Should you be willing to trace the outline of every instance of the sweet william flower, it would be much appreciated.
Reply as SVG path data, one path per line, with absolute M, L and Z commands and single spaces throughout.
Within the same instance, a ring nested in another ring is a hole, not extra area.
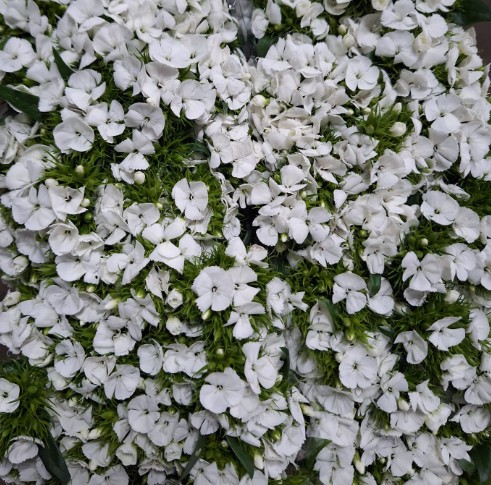
M 343 300 L 346 300 L 346 308 L 348 313 L 353 314 L 363 309 L 367 302 L 367 297 L 365 293 L 367 290 L 366 282 L 359 276 L 351 272 L 347 272 L 340 275 L 338 275 L 334 278 L 333 295 L 332 299 L 333 303 L 337 303 Z
M 375 66 L 373 66 L 371 62 L 367 57 L 362 56 L 358 56 L 349 60 L 347 66 L 345 82 L 347 87 L 352 91 L 359 89 L 362 90 L 368 90 L 372 89 L 376 86 L 379 75 L 379 69 Z
M 393 343 L 402 343 L 407 353 L 406 358 L 407 362 L 411 364 L 418 364 L 422 362 L 426 357 L 428 352 L 428 345 L 416 331 L 408 331 L 399 333 Z
M 339 377 L 342 384 L 348 388 L 352 389 L 359 388 L 367 388 L 373 385 L 377 378 L 377 363 L 376 358 L 369 355 L 367 353 L 361 346 L 356 346 L 358 347 L 350 348 L 343 356 L 339 368 Z
M 94 131 L 89 125 L 80 119 L 72 116 L 55 127 L 53 134 L 56 146 L 63 152 L 66 153 L 71 150 L 79 152 L 85 152 L 91 149 L 94 139 Z
M 245 391 L 245 385 L 234 370 L 229 367 L 222 372 L 217 372 L 209 374 L 205 379 L 206 384 L 203 385 L 200 391 L 200 401 L 204 408 L 216 414 L 225 412 L 228 407 L 238 405 L 242 398 Z
M 243 345 L 242 350 L 246 357 L 246 361 L 244 365 L 244 373 L 246 378 L 254 393 L 259 394 L 261 393 L 261 387 L 265 389 L 270 389 L 275 383 L 278 374 L 276 365 L 272 357 L 266 355 L 261 357 L 259 355 L 261 348 L 261 344 L 258 342 L 249 342 Z
M 20 393 L 20 387 L 17 385 L 8 381 L 7 379 L 0 378 L 0 413 L 12 413 L 18 408 L 20 404 L 18 400 Z
M 428 340 L 440 350 L 444 351 L 448 351 L 450 347 L 457 345 L 465 338 L 465 328 L 448 328 L 453 324 L 461 320 L 461 317 L 446 317 L 435 322 L 427 329 L 432 332 Z
M 204 218 L 206 209 L 208 204 L 208 193 L 207 186 L 202 182 L 189 181 L 185 179 L 182 179 L 175 184 L 172 190 L 172 196 L 177 206 L 185 215 L 187 219 L 194 220 L 199 220 Z
M 21 70 L 25 66 L 27 66 L 33 62 L 36 56 L 31 44 L 27 40 L 15 37 L 10 37 L 0 51 L 0 63 L 1 71 L 11 73 Z
M 198 297 L 196 303 L 199 309 L 203 313 L 210 308 L 214 311 L 220 311 L 224 310 L 230 306 L 232 302 L 234 293 L 234 284 L 228 272 L 217 266 L 211 266 L 203 269 L 193 282 L 192 289 Z

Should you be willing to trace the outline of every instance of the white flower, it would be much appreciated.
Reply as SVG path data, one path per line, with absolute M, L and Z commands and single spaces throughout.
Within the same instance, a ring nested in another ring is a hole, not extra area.
M 217 266 L 212 266 L 203 269 L 193 282 L 192 289 L 198 297 L 196 303 L 201 312 L 204 312 L 210 308 L 214 311 L 223 311 L 231 305 L 234 293 L 234 285 L 231 277 L 228 272 Z
M 125 400 L 132 396 L 136 389 L 140 381 L 140 373 L 138 369 L 130 365 L 118 364 L 112 374 L 108 377 L 104 383 L 104 388 L 105 394 L 108 399 L 112 399 L 113 397 L 118 400 Z
M 428 340 L 440 350 L 444 351 L 448 351 L 450 347 L 457 345 L 465 338 L 465 328 L 448 328 L 453 324 L 461 320 L 461 317 L 446 317 L 435 322 L 428 328 L 428 331 L 433 331 Z
M 399 333 L 397 337 L 394 341 L 394 343 L 402 343 L 407 353 L 406 358 L 407 362 L 411 364 L 418 364 L 422 362 L 426 357 L 428 352 L 428 345 L 421 337 L 416 331 L 408 331 Z
M 261 387 L 265 389 L 270 389 L 275 383 L 278 374 L 276 365 L 272 357 L 265 355 L 259 358 L 259 353 L 261 349 L 261 344 L 257 342 L 248 342 L 242 346 L 242 350 L 246 357 L 246 361 L 244 365 L 244 374 L 252 389 L 257 394 L 261 394 Z
M 206 83 L 204 84 L 194 80 L 185 80 L 178 87 L 174 94 L 171 105 L 171 109 L 176 116 L 180 115 L 182 109 L 187 119 L 193 120 L 208 116 L 215 101 L 216 93 L 211 84 Z
M 138 128 L 144 136 L 145 136 L 150 140 L 155 140 L 159 138 L 163 132 L 165 125 L 165 118 L 162 110 L 158 107 L 151 106 L 147 103 L 135 103 L 129 107 L 129 109 L 124 118 L 126 126 L 132 128 Z
M 402 373 L 398 372 L 391 376 L 383 376 L 381 380 L 380 386 L 384 392 L 382 396 L 377 401 L 377 406 L 385 412 L 390 413 L 397 411 L 397 401 L 400 396 L 400 392 L 408 392 L 408 385 L 407 381 Z
M 230 368 L 226 368 L 224 372 L 215 372 L 208 375 L 205 379 L 206 384 L 201 387 L 200 394 L 200 401 L 204 408 L 212 412 L 217 414 L 225 412 L 228 407 L 237 405 L 242 399 L 245 389 L 245 385 L 234 370 Z
M 451 421 L 460 423 L 462 430 L 466 433 L 479 433 L 487 428 L 491 422 L 491 414 L 489 410 L 480 406 L 477 406 L 468 404 L 462 407 L 450 420 Z
M 132 399 L 128 404 L 128 423 L 133 430 L 140 433 L 149 433 L 154 427 L 160 416 L 159 408 L 157 402 L 152 398 L 146 395 L 141 395 Z
M 423 195 L 423 202 L 421 205 L 421 213 L 428 219 L 442 225 L 447 225 L 451 224 L 456 220 L 459 210 L 459 205 L 457 201 L 445 193 L 436 191 L 430 191 Z
M 38 454 L 38 443 L 34 439 L 27 437 L 22 436 L 16 438 L 14 442 L 10 446 L 7 452 L 8 460 L 13 464 L 20 464 L 25 462 L 37 456 Z
M 208 193 L 207 186 L 202 182 L 189 182 L 185 179 L 182 179 L 175 184 L 172 190 L 172 196 L 177 206 L 185 215 L 187 219 L 194 220 L 204 219 L 208 203 Z
M 85 152 L 91 149 L 94 139 L 94 131 L 90 126 L 80 119 L 75 117 L 71 117 L 54 127 L 53 134 L 56 146 L 63 152 L 67 153 L 70 149 L 79 152 Z
M 366 297 L 367 286 L 363 278 L 351 272 L 348 272 L 335 276 L 334 281 L 332 303 L 337 303 L 343 300 L 346 300 L 346 309 L 349 314 L 353 314 L 363 309 L 367 302 L 367 295 Z
M 60 375 L 67 378 L 73 378 L 82 367 L 85 357 L 84 349 L 79 342 L 67 340 L 62 340 L 55 348 L 55 353 L 57 357 L 54 364 L 55 368 Z
M 357 89 L 366 90 L 372 89 L 376 86 L 379 75 L 379 69 L 375 66 L 373 66 L 371 62 L 367 57 L 361 56 L 357 56 L 348 61 L 345 81 L 348 88 L 353 91 Z
M 140 361 L 140 369 L 144 372 L 148 374 L 153 376 L 157 374 L 162 370 L 163 360 L 163 351 L 161 346 L 157 342 L 153 342 L 155 343 L 141 345 L 138 349 L 137 353 Z
M 254 302 L 250 302 L 243 305 L 234 307 L 226 324 L 224 325 L 234 325 L 233 334 L 234 337 L 239 340 L 249 338 L 254 332 L 250 319 L 251 315 L 260 315 L 265 313 L 265 309 L 263 305 Z
M 361 346 L 356 346 L 356 347 L 348 349 L 342 358 L 339 368 L 339 377 L 342 384 L 348 388 L 353 389 L 358 387 L 363 389 L 372 386 L 375 382 L 377 378 L 377 363 L 376 358 L 369 355 L 367 353 Z
M 31 45 L 27 40 L 15 37 L 10 37 L 0 51 L 0 63 L 1 71 L 9 73 L 15 72 L 20 70 L 25 66 L 30 65 L 36 57 L 36 55 Z
M 22 224 L 28 229 L 34 231 L 45 229 L 57 218 L 52 208 L 51 201 L 48 190 L 45 185 L 40 185 L 37 191 L 35 187 L 31 187 L 27 196 L 17 197 L 12 203 L 12 216 L 17 223 Z
M 18 400 L 20 393 L 20 387 L 17 385 L 6 380 L 7 379 L 0 378 L 0 413 L 11 413 L 15 411 L 20 404 Z

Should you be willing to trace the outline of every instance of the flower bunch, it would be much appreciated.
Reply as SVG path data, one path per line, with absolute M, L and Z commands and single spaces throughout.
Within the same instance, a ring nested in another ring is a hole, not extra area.
M 491 451 L 487 429 L 491 423 L 491 353 L 488 315 L 491 310 L 491 206 L 486 193 L 491 175 L 488 72 L 477 52 L 472 31 L 455 24 L 460 5 L 452 0 L 258 1 L 253 8 L 241 0 L 231 9 L 223 1 L 80 0 L 68 1 L 0 0 L 3 34 L 0 46 L 0 94 L 11 106 L 0 129 L 1 174 L 0 269 L 12 288 L 0 308 L 0 341 L 17 359 L 0 368 L 0 476 L 9 483 L 150 484 L 176 483 L 261 485 L 266 483 L 457 484 L 483 473 L 474 456 Z M 247 37 L 254 37 L 254 57 L 247 61 Z

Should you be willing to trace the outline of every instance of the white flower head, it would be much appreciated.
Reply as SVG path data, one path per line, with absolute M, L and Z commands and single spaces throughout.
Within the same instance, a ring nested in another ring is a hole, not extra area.
M 208 204 L 208 193 L 207 186 L 202 182 L 189 181 L 185 179 L 182 179 L 176 183 L 172 190 L 172 196 L 178 208 L 184 213 L 186 218 L 192 220 L 202 220 L 206 215 L 206 211 Z
M 17 385 L 6 380 L 7 379 L 0 378 L 0 413 L 12 413 L 18 408 L 20 404 L 18 400 L 20 393 L 20 387 Z
M 234 293 L 234 284 L 231 277 L 228 272 L 217 266 L 212 266 L 203 269 L 193 282 L 192 288 L 194 292 L 198 297 L 196 303 L 201 312 L 204 312 L 210 308 L 214 311 L 220 311 L 224 310 L 230 306 L 232 302 Z
M 206 384 L 203 385 L 200 391 L 200 401 L 204 408 L 212 412 L 217 414 L 225 412 L 228 407 L 237 405 L 242 400 L 245 389 L 245 383 L 242 381 L 234 370 L 230 368 L 226 368 L 224 372 L 216 372 L 208 375 L 205 379 Z

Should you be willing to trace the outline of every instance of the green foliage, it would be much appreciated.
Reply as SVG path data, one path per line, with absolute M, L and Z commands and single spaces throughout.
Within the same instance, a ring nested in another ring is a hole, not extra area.
M 64 61 L 57 50 L 53 47 L 53 54 L 55 62 L 61 76 L 66 83 L 68 79 L 74 72 Z
M 482 0 L 457 0 L 453 6 L 450 16 L 451 21 L 459 25 L 466 26 L 479 22 L 491 21 L 491 8 Z
M 11 440 L 19 436 L 26 436 L 37 439 L 48 445 L 52 439 L 50 432 L 52 407 L 49 400 L 52 394 L 51 390 L 48 386 L 48 378 L 45 368 L 31 366 L 26 358 L 23 357 L 0 362 L 0 377 L 20 387 L 19 404 L 18 408 L 12 413 L 0 413 L 0 457 L 3 457 L 11 444 Z
M 242 465 L 246 471 L 250 478 L 253 478 L 255 468 L 253 459 L 251 457 L 242 445 L 238 439 L 230 436 L 226 437 L 227 442 L 237 458 Z
M 34 120 L 39 121 L 44 117 L 38 108 L 39 101 L 39 97 L 26 92 L 11 88 L 7 86 L 0 86 L 0 100 L 4 100 L 16 109 L 24 113 Z
M 69 482 L 71 477 L 62 454 L 61 453 L 53 437 L 49 434 L 45 443 L 45 446 L 38 446 L 39 451 L 39 455 L 46 468 L 61 484 L 65 484 Z
M 466 460 L 460 460 L 459 463 L 464 471 L 464 481 L 461 482 L 471 484 L 478 483 L 490 485 L 491 481 L 491 444 L 488 438 L 488 442 L 484 444 L 475 446 L 469 453 L 471 460 L 470 462 Z

